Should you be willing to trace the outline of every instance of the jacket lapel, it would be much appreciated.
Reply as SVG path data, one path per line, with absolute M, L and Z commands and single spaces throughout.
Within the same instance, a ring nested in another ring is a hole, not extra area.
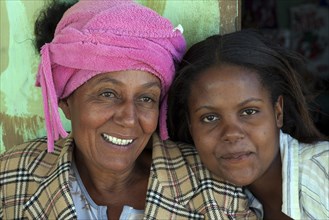
M 31 196 L 24 206 L 25 213 L 28 219 L 57 219 L 70 218 L 68 219 L 76 218 L 76 214 L 72 198 L 71 197 L 69 187 L 69 174 L 72 158 L 72 139 L 70 138 L 58 141 L 55 145 L 54 153 L 47 153 L 47 151 L 43 151 L 35 160 L 31 162 L 27 168 L 29 172 L 34 179 L 35 180 L 27 185 L 28 194 L 33 196 Z
M 183 157 L 178 146 L 174 142 L 168 141 L 162 142 L 156 134 L 153 137 L 153 161 L 150 180 L 149 183 L 149 194 L 147 207 L 151 210 L 157 210 L 155 211 L 150 211 L 151 214 L 157 216 L 168 219 L 189 219 L 194 218 L 199 219 L 203 217 L 194 208 L 192 203 L 191 207 L 191 199 L 196 195 L 199 182 L 194 173 L 188 165 L 185 157 Z M 146 210 L 147 215 L 150 210 Z

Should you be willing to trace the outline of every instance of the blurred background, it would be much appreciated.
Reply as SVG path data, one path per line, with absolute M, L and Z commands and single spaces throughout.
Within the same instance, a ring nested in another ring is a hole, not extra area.
M 308 86 L 317 90 L 315 94 L 314 102 L 309 106 L 317 126 L 322 133 L 329 135 L 329 0 L 242 0 L 241 13 L 241 28 L 255 28 L 259 29 L 266 35 L 283 46 L 294 50 L 303 55 L 308 61 L 308 69 L 310 73 L 302 76 Z

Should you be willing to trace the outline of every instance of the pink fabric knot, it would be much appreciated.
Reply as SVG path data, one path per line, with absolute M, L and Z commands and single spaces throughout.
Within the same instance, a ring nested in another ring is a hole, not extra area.
M 89 31 L 87 31 L 84 33 L 86 38 L 84 38 L 86 39 L 81 42 L 86 43 L 98 44 L 99 42 L 98 37 L 100 37 L 96 35 L 98 34 L 91 31 L 87 30 Z

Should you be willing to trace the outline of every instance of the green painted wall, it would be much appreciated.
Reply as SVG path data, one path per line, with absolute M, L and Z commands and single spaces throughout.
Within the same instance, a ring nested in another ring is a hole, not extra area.
M 33 36 L 33 25 L 37 15 L 37 11 L 42 7 L 45 1 L 39 0 L 2 0 L 0 3 L 0 35 L 0 61 L 0 152 L 22 142 L 45 135 L 41 94 L 40 88 L 34 87 L 35 77 L 39 60 L 38 54 L 34 50 L 32 42 Z M 136 1 L 155 10 L 172 21 L 176 25 L 181 24 L 184 28 L 184 34 L 187 40 L 188 46 L 195 42 L 200 40 L 209 35 L 221 32 L 221 30 L 227 30 L 236 25 L 236 18 L 239 13 L 237 6 L 239 0 L 138 0 Z M 64 126 L 68 131 L 70 128 L 70 123 L 62 116 Z M 225 23 L 220 21 L 222 17 L 225 18 Z M 232 18 L 228 23 L 227 18 Z

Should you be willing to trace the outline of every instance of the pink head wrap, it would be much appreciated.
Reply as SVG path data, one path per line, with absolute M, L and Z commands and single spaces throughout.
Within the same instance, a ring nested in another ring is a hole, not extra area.
M 185 51 L 186 43 L 179 28 L 174 28 L 169 20 L 162 17 L 152 10 L 129 0 L 117 0 L 99 1 L 81 0 L 66 11 L 63 17 L 57 26 L 54 38 L 52 42 L 43 46 L 41 52 L 41 58 L 37 78 L 36 85 L 41 86 L 43 99 L 47 136 L 48 151 L 52 152 L 54 148 L 54 140 L 68 136 L 62 125 L 58 110 L 58 100 L 67 97 L 80 86 L 88 80 L 96 75 L 106 72 L 130 70 L 140 70 L 150 72 L 160 79 L 162 88 L 159 121 L 160 135 L 161 139 L 168 139 L 168 133 L 166 123 L 167 99 L 167 92 L 172 82 L 175 70 L 173 61 L 180 61 Z

